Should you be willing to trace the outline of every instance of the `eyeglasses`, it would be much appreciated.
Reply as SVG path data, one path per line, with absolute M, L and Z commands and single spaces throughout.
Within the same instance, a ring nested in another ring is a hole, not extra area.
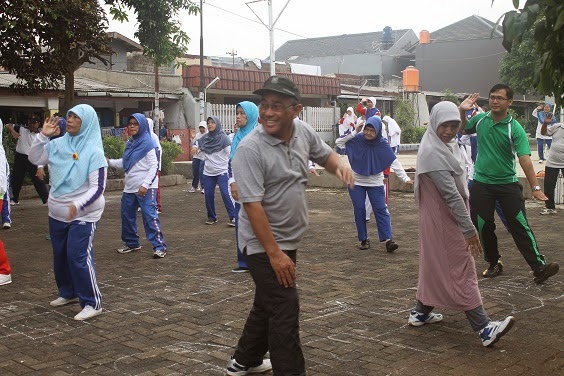
M 290 107 L 294 107 L 298 104 L 295 104 L 285 105 L 279 102 L 277 102 L 272 104 L 264 103 L 260 103 L 260 110 L 264 111 L 268 111 L 270 109 L 274 112 L 281 112 L 285 110 Z
M 140 125 L 136 122 L 130 122 L 129 121 L 128 126 L 138 126 Z
M 495 101 L 499 102 L 504 101 L 509 99 L 507 98 L 506 98 L 499 96 L 490 96 L 489 99 L 490 101 L 495 102 Z

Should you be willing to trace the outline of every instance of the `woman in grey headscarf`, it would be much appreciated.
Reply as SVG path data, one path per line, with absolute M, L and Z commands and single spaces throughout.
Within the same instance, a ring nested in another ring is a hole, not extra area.
M 419 210 L 420 267 L 417 294 L 417 304 L 410 314 L 408 325 L 419 326 L 442 321 L 443 315 L 431 312 L 436 307 L 464 311 L 473 330 L 479 333 L 483 346 L 491 346 L 510 330 L 514 323 L 514 319 L 511 315 L 501 321 L 491 321 L 483 307 L 477 279 L 473 256 L 479 255 L 482 251 L 478 237 L 467 208 L 469 195 L 467 187 L 465 161 L 456 141 L 460 118 L 459 109 L 451 102 L 441 102 L 434 106 L 431 113 L 430 122 L 421 142 L 417 157 L 415 188 L 415 195 Z

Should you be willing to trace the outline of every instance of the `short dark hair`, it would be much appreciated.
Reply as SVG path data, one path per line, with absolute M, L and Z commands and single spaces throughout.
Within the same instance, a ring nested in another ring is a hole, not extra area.
M 495 85 L 490 89 L 489 94 L 501 90 L 505 90 L 507 98 L 512 100 L 513 99 L 514 91 L 509 86 L 505 84 L 500 83 Z

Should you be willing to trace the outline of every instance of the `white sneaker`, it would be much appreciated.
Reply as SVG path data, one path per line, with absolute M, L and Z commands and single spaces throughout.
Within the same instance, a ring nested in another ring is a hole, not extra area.
M 540 213 L 542 215 L 546 215 L 555 214 L 558 212 L 554 209 L 548 209 L 547 208 L 543 209 Z
M 431 312 L 427 316 L 421 313 L 413 310 L 410 314 L 408 321 L 408 325 L 417 327 L 422 325 L 434 323 L 439 322 L 443 320 L 443 315 Z
M 82 310 L 81 312 L 77 314 L 74 318 L 74 320 L 81 321 L 83 321 L 89 319 L 98 315 L 102 314 L 102 308 L 98 309 L 96 309 L 89 305 L 86 305 Z
M 58 297 L 58 298 L 50 302 L 50 305 L 54 307 L 58 307 L 62 306 L 76 302 L 80 301 L 79 300 L 78 298 L 74 298 L 68 299 L 62 297 Z
M 192 188 L 187 192 L 192 193 L 196 192 L 195 191 L 195 188 L 194 187 L 190 187 Z
M 12 274 L 0 274 L 0 285 L 4 285 L 8 284 L 12 282 L 11 275 Z
M 272 367 L 270 359 L 264 358 L 262 364 L 254 367 L 246 367 L 237 363 L 232 356 L 228 362 L 227 367 L 226 374 L 230 376 L 241 376 L 254 373 L 261 373 L 272 370 Z
M 11 223 L 9 222 L 4 222 L 3 225 L 3 229 L 10 229 L 11 227 Z
M 511 329 L 515 322 L 515 318 L 512 316 L 507 316 L 504 320 L 500 321 L 492 321 L 483 329 L 479 333 L 480 338 L 484 347 L 490 346 L 494 344 L 504 335 Z
M 202 189 L 201 192 L 201 194 L 205 194 L 204 189 Z

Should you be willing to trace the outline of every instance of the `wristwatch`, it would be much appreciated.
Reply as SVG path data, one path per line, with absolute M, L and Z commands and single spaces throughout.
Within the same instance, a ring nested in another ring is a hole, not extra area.
M 538 185 L 534 186 L 532 188 L 533 191 L 540 191 L 541 189 L 542 188 Z

